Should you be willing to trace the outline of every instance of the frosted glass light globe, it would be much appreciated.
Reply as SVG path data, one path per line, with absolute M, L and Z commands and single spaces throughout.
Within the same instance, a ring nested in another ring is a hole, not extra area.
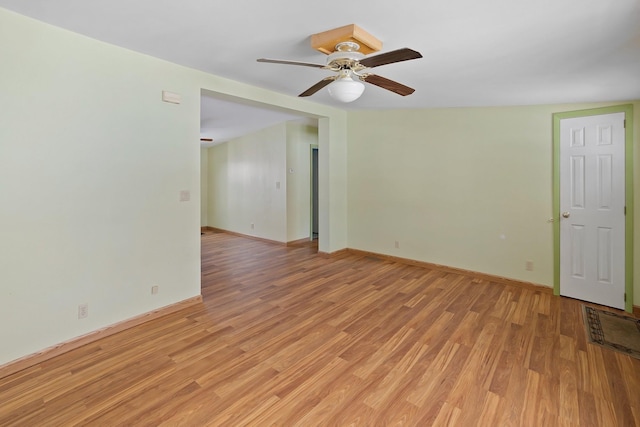
M 354 101 L 360 97 L 364 90 L 364 85 L 360 80 L 355 80 L 349 75 L 340 77 L 328 86 L 328 90 L 331 97 L 341 102 L 347 103 Z

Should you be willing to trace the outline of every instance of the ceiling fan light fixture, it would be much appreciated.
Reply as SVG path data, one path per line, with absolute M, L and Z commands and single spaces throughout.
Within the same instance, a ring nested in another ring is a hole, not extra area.
M 364 84 L 359 80 L 354 80 L 349 73 L 340 77 L 333 82 L 328 87 L 328 91 L 331 97 L 341 102 L 346 103 L 352 102 L 359 98 L 364 91 Z

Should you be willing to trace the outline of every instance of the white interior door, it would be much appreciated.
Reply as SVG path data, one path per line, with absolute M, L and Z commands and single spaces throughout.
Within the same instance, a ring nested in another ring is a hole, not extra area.
M 560 294 L 566 296 L 621 309 L 625 308 L 625 146 L 624 113 L 611 114 L 564 119 L 560 123 Z

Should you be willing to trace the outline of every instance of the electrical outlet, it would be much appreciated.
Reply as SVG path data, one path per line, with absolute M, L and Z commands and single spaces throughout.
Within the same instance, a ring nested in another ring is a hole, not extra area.
M 525 265 L 525 269 L 528 271 L 533 271 L 534 268 L 533 261 L 529 261 L 531 260 L 527 261 L 526 261 Z
M 88 303 L 83 303 L 78 306 L 78 319 L 83 319 L 88 317 Z
M 153 285 L 155 286 L 152 286 L 151 290 L 151 294 L 154 295 L 158 294 L 159 290 L 159 286 L 157 285 Z
M 399 248 L 400 247 L 399 242 L 400 241 L 395 241 L 395 246 L 394 244 L 395 248 Z
M 252 230 L 255 228 L 255 224 L 253 223 L 251 223 L 250 226 Z

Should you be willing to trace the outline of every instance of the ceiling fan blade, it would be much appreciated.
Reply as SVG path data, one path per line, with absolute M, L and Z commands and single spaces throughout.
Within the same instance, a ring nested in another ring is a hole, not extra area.
M 421 58 L 423 56 L 418 52 L 408 48 L 400 49 L 377 55 L 365 58 L 359 61 L 360 64 L 368 68 L 371 68 L 392 63 Z
M 338 76 L 333 76 L 324 79 L 314 85 L 299 95 L 297 96 L 302 97 L 306 97 L 314 94 L 334 81 L 337 77 Z
M 282 60 L 269 59 L 263 58 L 259 58 L 261 59 L 257 59 L 257 62 L 274 63 L 278 64 L 293 65 L 304 66 L 316 68 L 325 68 L 325 65 L 312 63 L 294 61 Z
M 375 85 L 403 96 L 409 95 L 416 91 L 414 89 L 389 79 L 376 75 L 369 75 L 364 78 L 365 82 Z

